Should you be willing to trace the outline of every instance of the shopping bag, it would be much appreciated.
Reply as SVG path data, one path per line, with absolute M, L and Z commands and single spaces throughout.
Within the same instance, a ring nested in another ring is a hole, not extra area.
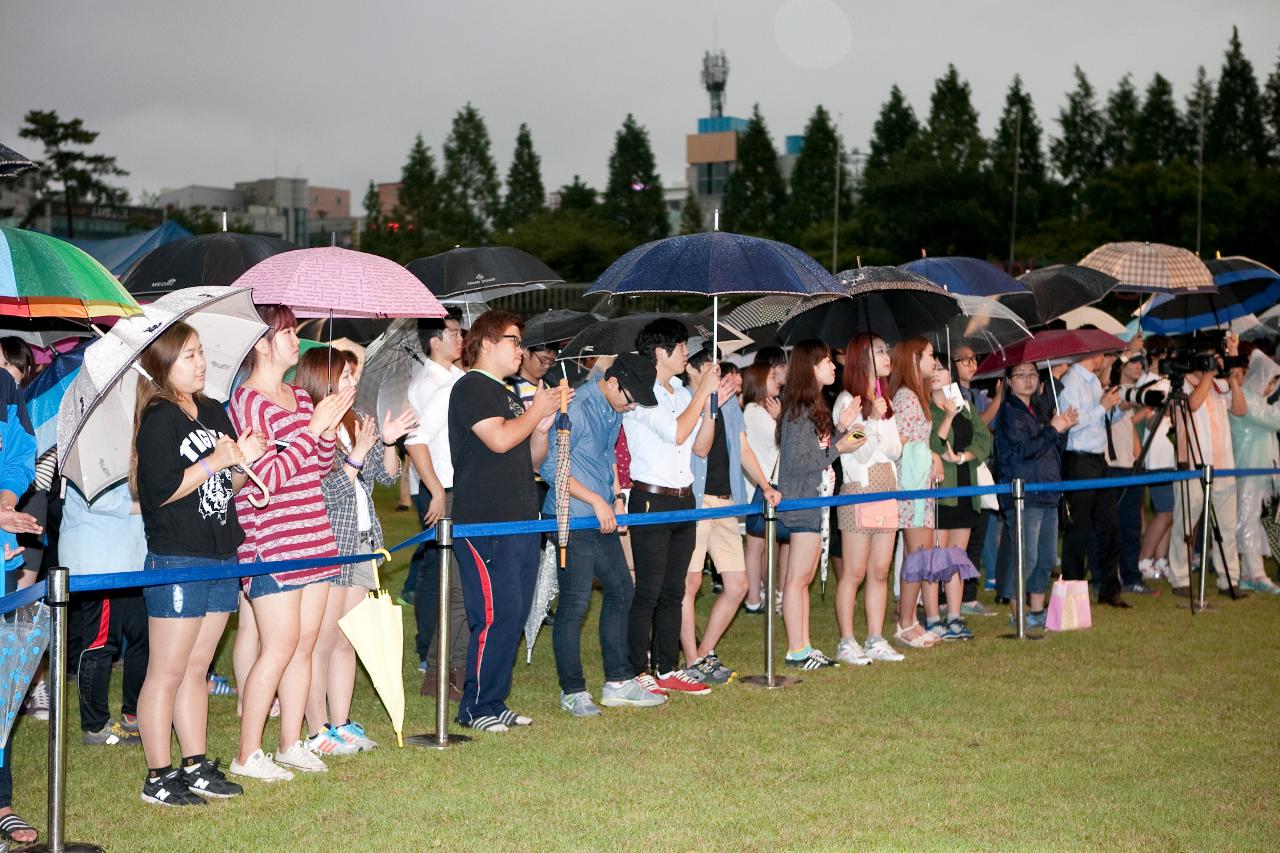
M 1058 579 L 1053 586 L 1046 616 L 1046 630 L 1055 631 L 1064 631 L 1091 628 L 1090 591 L 1086 580 L 1064 580 Z
M 985 462 L 978 464 L 976 471 L 976 485 L 981 487 L 994 486 L 995 482 L 994 477 L 990 469 Z M 994 494 L 984 494 L 980 496 L 980 502 L 982 510 L 999 510 L 998 497 Z

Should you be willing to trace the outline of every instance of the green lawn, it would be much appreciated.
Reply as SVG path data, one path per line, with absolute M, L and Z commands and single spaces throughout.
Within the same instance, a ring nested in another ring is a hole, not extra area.
M 330 760 L 331 772 L 272 786 L 250 783 L 245 796 L 197 810 L 151 807 L 137 799 L 144 769 L 140 749 L 82 747 L 72 700 L 67 836 L 119 850 L 544 849 L 1178 849 L 1276 849 L 1280 846 L 1275 719 L 1280 691 L 1280 600 L 1222 601 L 1219 612 L 1192 618 L 1166 595 L 1134 601 L 1133 611 L 1096 610 L 1093 630 L 1020 643 L 998 639 L 1008 630 L 1004 618 L 972 619 L 975 641 L 911 653 L 905 662 L 808 674 L 798 686 L 769 693 L 733 683 L 705 697 L 675 697 L 661 709 L 607 709 L 604 717 L 580 721 L 559 712 L 549 630 L 543 630 L 530 667 L 520 650 L 511 705 L 538 720 L 531 729 L 484 737 L 446 753 L 396 748 L 385 713 L 363 676 L 357 685 L 356 716 L 383 745 L 374 753 Z M 23 718 L 16 733 L 15 807 L 44 830 L 46 724 Z M 720 646 L 721 657 L 745 674 L 761 671 L 762 622 L 743 616 Z M 431 729 L 435 702 L 419 698 L 411 618 L 406 621 L 408 733 Z M 212 698 L 210 755 L 233 758 L 237 734 L 233 698 Z M 834 617 L 814 585 L 814 636 L 834 654 Z M 595 639 L 596 607 L 588 618 L 583 647 L 589 683 L 598 694 L 601 675 Z M 382 503 L 389 541 L 407 536 L 412 519 Z M 398 591 L 408 561 L 400 555 L 384 577 Z M 228 643 L 217 668 L 230 673 Z

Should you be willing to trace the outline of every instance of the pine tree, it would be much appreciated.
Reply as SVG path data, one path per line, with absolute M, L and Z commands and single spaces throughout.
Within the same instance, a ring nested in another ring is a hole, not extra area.
M 1146 90 L 1142 107 L 1137 118 L 1132 155 L 1135 162 L 1146 162 L 1167 165 L 1186 149 L 1179 139 L 1183 127 L 1173 95 L 1172 83 L 1157 72 Z
M 695 194 L 691 187 L 688 192 L 681 212 L 680 229 L 679 234 L 684 235 L 702 232 L 705 228 L 702 211 Z
M 444 168 L 441 183 L 439 215 L 439 227 L 448 235 L 466 244 L 478 244 L 487 237 L 492 222 L 499 209 L 499 180 L 491 152 L 489 135 L 482 117 L 469 102 L 455 116 L 449 136 L 444 145 Z
M 559 202 L 558 209 L 562 211 L 593 211 L 598 205 L 598 194 L 595 189 L 581 181 L 580 176 L 575 174 L 572 183 L 561 187 L 559 191 Z
M 1017 186 L 1019 231 L 1030 231 L 1039 219 L 1048 180 L 1048 172 L 1043 150 L 1042 131 L 1031 96 L 1024 88 L 1020 77 L 1016 74 L 1007 92 L 1003 111 L 990 147 L 990 171 L 995 203 L 1011 203 L 1014 186 L 1013 178 L 1016 160 L 1018 176 Z
M 514 153 L 508 172 L 506 182 L 507 189 L 499 222 L 504 227 L 508 228 L 526 221 L 545 210 L 545 193 L 540 169 L 541 160 L 538 154 L 534 151 L 530 131 L 527 125 L 522 123 L 518 131 Z
M 100 133 L 86 128 L 82 119 L 76 118 L 63 122 L 56 111 L 29 110 L 18 133 L 22 138 L 36 140 L 43 144 L 45 159 L 36 175 L 41 199 L 33 208 L 27 222 L 44 211 L 55 200 L 51 182 L 60 183 L 60 202 L 64 209 L 68 238 L 75 237 L 74 214 L 76 204 L 89 203 L 116 206 L 127 201 L 127 191 L 107 184 L 104 178 L 129 175 L 127 171 L 119 167 L 114 156 L 87 153 L 84 149 L 95 142 Z
M 1126 74 L 1108 97 L 1105 111 L 1101 141 L 1102 157 L 1105 163 L 1110 166 L 1127 165 L 1134 160 L 1134 151 L 1140 107 L 1139 100 L 1130 75 Z
M 365 217 L 365 224 L 358 246 L 361 250 L 375 254 L 381 254 L 382 244 L 381 236 L 384 225 L 381 209 L 381 199 L 374 182 L 370 180 L 365 194 L 363 198 L 363 206 Z
M 398 207 L 401 213 L 401 226 L 407 228 L 411 225 L 417 232 L 422 233 L 437 227 L 439 206 L 437 173 L 433 156 L 424 142 L 422 135 L 417 134 L 401 173 L 401 179 L 398 196 Z
M 1273 166 L 1280 166 L 1280 58 L 1275 68 L 1268 77 L 1263 94 L 1263 112 L 1266 120 L 1269 133 L 1268 144 L 1271 155 L 1271 162 Z
M 925 149 L 935 162 L 942 167 L 973 173 L 980 169 L 986 155 L 986 146 L 978 127 L 978 114 L 972 104 L 970 84 L 960 79 L 954 65 L 949 65 L 946 75 L 936 81 L 930 102 L 930 116 L 922 137 Z
M 1213 86 L 1203 66 L 1198 66 L 1197 75 L 1191 91 L 1186 99 L 1186 108 L 1183 114 L 1183 128 L 1180 137 L 1183 152 L 1190 162 L 1198 162 L 1202 131 L 1205 137 L 1204 141 L 1207 146 L 1207 128 L 1213 108 L 1214 97 Z
M 786 201 L 786 187 L 778 167 L 777 153 L 757 103 L 745 131 L 739 137 L 737 167 L 728 180 L 723 202 L 723 219 L 729 230 L 741 233 L 773 237 L 778 235 L 777 218 Z
M 889 98 L 882 106 L 874 127 L 865 168 L 866 174 L 870 175 L 888 169 L 895 158 L 903 154 L 917 141 L 920 131 L 920 124 L 912 108 L 897 85 L 891 87 Z
M 1050 141 L 1050 154 L 1054 167 L 1073 193 L 1078 193 L 1089 179 L 1100 173 L 1104 162 L 1101 150 L 1103 119 L 1095 100 L 1095 91 L 1080 67 L 1075 66 L 1076 89 L 1068 95 L 1066 104 L 1060 111 L 1058 119 L 1062 136 Z
M 669 232 L 669 222 L 663 198 L 663 191 L 646 129 L 637 123 L 632 115 L 628 114 L 616 135 L 614 147 L 609 160 L 609 177 L 603 200 L 605 219 L 616 228 L 642 242 L 666 237 Z
M 1260 95 L 1252 66 L 1243 53 L 1237 30 L 1234 26 L 1211 112 L 1207 119 L 1205 135 L 1205 155 L 1207 160 L 1237 160 L 1264 166 L 1268 158 Z
M 806 125 L 802 149 L 795 162 L 791 176 L 791 187 L 782 223 L 793 240 L 815 223 L 831 221 L 836 200 L 836 162 L 839 153 L 839 188 L 838 213 L 840 220 L 849 217 L 852 211 L 851 186 L 846 154 L 840 145 L 836 129 L 825 109 L 819 104 Z

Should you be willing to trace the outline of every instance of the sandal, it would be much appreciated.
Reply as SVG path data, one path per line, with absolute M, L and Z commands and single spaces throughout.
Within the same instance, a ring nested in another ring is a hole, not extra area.
M 24 840 L 20 840 L 16 837 L 16 833 L 27 832 L 36 832 L 36 828 L 15 813 L 11 813 L 0 817 L 0 834 L 7 841 L 19 844 L 30 844 L 37 840 L 36 838 Z
M 927 648 L 936 644 L 938 640 L 935 636 L 921 629 L 921 633 L 909 638 L 905 636 L 908 632 L 921 627 L 917 620 L 905 628 L 897 627 L 894 636 L 896 641 L 912 648 Z

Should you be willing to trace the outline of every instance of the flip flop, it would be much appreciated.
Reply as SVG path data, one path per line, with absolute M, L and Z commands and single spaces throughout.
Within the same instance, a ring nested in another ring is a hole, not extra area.
M 35 839 L 28 841 L 19 841 L 15 834 L 21 832 L 36 832 L 36 828 L 15 813 L 11 813 L 0 817 L 0 834 L 8 841 L 21 844 L 32 843 Z

